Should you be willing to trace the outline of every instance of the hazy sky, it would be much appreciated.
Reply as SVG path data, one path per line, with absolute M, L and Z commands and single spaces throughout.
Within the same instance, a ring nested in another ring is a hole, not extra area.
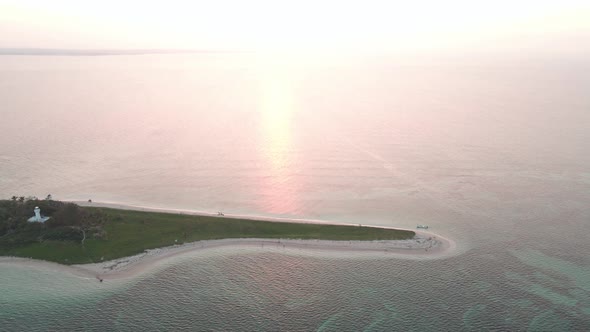
M 590 0 L 561 0 L 497 0 L 493 1 L 443 0 L 382 1 L 310 0 L 285 1 L 275 0 L 238 0 L 183 1 L 179 0 L 145 1 L 105 0 L 98 1 L 71 0 L 0 0 L 0 47 L 83 48 L 179 48 L 265 50 L 297 49 L 302 50 L 359 50 L 384 51 L 477 49 L 548 50 L 573 53 L 590 50 Z

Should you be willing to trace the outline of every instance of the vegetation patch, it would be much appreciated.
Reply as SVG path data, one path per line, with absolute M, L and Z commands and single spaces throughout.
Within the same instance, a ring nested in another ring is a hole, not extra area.
M 21 201 L 17 200 L 0 200 L 0 255 L 11 256 L 29 257 L 67 264 L 92 263 L 124 257 L 140 253 L 146 250 L 201 240 L 236 238 L 303 239 L 316 239 L 341 241 L 358 240 L 400 240 L 414 238 L 414 231 L 375 228 L 370 227 L 291 223 L 229 218 L 218 216 L 201 216 L 167 213 L 135 211 L 93 207 L 80 207 L 74 204 L 49 200 L 25 199 Z M 45 215 L 52 217 L 43 224 L 26 222 L 33 215 L 34 206 L 39 206 Z

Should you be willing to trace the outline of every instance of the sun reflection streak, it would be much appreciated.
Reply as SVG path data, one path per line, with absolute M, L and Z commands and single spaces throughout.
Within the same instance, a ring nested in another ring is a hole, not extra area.
M 259 110 L 261 118 L 261 149 L 265 163 L 264 170 L 268 172 L 260 186 L 262 198 L 260 207 L 267 212 L 277 214 L 294 214 L 299 210 L 298 195 L 300 184 L 294 175 L 294 168 L 296 164 L 293 137 L 293 116 L 296 108 L 292 83 L 292 76 L 282 68 L 269 65 L 261 76 L 261 88 Z

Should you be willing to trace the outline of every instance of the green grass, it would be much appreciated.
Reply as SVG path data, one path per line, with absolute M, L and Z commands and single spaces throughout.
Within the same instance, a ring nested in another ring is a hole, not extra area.
M 104 227 L 107 233 L 106 239 L 87 239 L 83 247 L 80 242 L 48 240 L 43 242 L 31 242 L 7 248 L 0 247 L 0 255 L 25 257 L 29 257 L 66 264 L 92 263 L 124 257 L 140 253 L 147 249 L 163 247 L 182 243 L 203 240 L 233 238 L 268 238 L 342 240 L 398 240 L 411 238 L 416 234 L 412 231 L 374 228 L 370 227 L 288 223 L 206 216 L 197 216 L 177 214 L 134 211 L 103 208 L 90 208 L 83 209 L 97 209 L 106 213 L 107 219 Z

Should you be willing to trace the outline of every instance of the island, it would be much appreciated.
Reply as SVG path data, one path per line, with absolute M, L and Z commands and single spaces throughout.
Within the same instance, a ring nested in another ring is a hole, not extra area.
M 141 208 L 114 208 L 108 204 L 90 203 L 85 204 L 52 200 L 50 195 L 47 199 L 27 198 L 14 196 L 8 200 L 0 200 L 0 256 L 48 261 L 66 265 L 82 264 L 95 267 L 95 271 L 103 273 L 137 260 L 128 258 L 169 254 L 173 252 L 182 252 L 199 248 L 238 244 L 265 247 L 292 247 L 318 249 L 329 247 L 328 249 L 382 252 L 397 252 L 401 250 L 409 253 L 425 255 L 449 247 L 444 239 L 410 230 L 374 227 L 362 225 L 342 225 L 300 221 L 296 222 L 263 220 L 225 215 L 221 213 L 207 215 L 199 214 L 145 211 Z

